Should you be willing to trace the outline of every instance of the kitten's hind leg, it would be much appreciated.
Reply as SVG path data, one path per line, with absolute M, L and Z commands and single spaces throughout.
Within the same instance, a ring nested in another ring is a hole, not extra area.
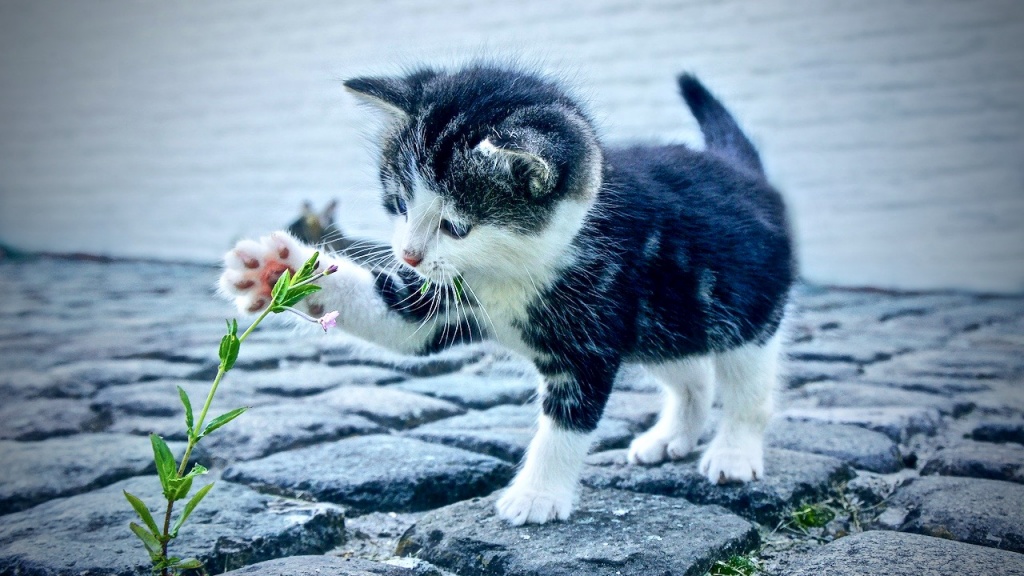
M 744 482 L 764 478 L 763 451 L 764 433 L 773 411 L 780 352 L 780 338 L 777 334 L 764 344 L 750 343 L 736 349 L 716 355 L 716 373 L 723 410 L 723 419 L 716 434 L 701 459 L 700 470 L 711 482 L 719 484 L 732 481 Z
M 664 388 L 664 403 L 657 422 L 651 429 L 639 436 L 631 443 L 628 455 L 629 461 L 634 464 L 655 464 L 668 459 L 682 459 L 694 449 L 703 430 L 713 399 L 714 362 L 710 355 L 648 366 L 647 370 L 656 377 Z

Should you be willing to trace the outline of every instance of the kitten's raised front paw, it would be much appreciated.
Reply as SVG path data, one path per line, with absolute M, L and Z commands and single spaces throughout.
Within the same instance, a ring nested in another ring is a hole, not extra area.
M 700 460 L 699 471 L 713 483 L 720 484 L 731 482 L 746 482 L 764 478 L 763 451 L 763 443 L 760 438 L 750 438 L 723 440 L 719 438 L 714 439 Z
M 269 305 L 273 286 L 286 269 L 293 272 L 300 267 L 311 254 L 312 250 L 303 245 L 286 233 L 276 232 L 257 241 L 245 240 L 238 242 L 234 248 L 224 256 L 224 270 L 219 281 L 220 292 L 234 300 L 241 313 L 256 313 Z
M 628 461 L 632 464 L 656 464 L 668 460 L 676 460 L 684 458 L 693 450 L 696 443 L 683 435 L 667 433 L 654 428 L 634 439 L 630 445 L 628 456 Z
M 514 484 L 500 497 L 496 504 L 496 509 L 499 516 L 514 526 L 519 526 L 527 523 L 542 524 L 552 520 L 567 520 L 571 513 L 573 502 L 573 494 L 558 494 L 542 491 L 518 489 Z

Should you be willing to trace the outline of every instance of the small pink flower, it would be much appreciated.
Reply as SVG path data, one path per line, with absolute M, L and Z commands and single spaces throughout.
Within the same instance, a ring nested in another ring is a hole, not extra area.
M 329 268 L 325 271 L 324 276 L 329 275 L 334 273 L 338 271 L 338 266 L 336 265 L 332 265 L 328 267 Z
M 336 319 L 339 315 L 339 311 L 332 311 L 319 318 L 318 321 L 326 333 L 329 328 L 336 327 Z

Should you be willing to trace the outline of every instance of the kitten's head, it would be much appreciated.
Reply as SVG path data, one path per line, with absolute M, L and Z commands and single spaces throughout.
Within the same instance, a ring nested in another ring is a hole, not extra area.
M 455 275 L 531 275 L 538 266 L 551 266 L 561 257 L 578 230 L 600 184 L 601 154 L 591 125 L 578 105 L 552 82 L 529 72 L 479 65 L 452 72 L 420 70 L 403 77 L 354 78 L 345 82 L 347 89 L 389 113 L 391 123 L 383 138 L 380 170 L 384 208 L 396 218 L 393 245 L 396 256 L 433 281 L 449 284 Z

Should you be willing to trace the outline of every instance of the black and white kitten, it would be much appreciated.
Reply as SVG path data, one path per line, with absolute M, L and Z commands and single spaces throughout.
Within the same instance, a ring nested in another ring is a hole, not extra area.
M 491 338 L 533 360 L 542 377 L 542 417 L 519 473 L 497 503 L 498 514 L 515 525 L 569 517 L 583 461 L 617 373 L 625 362 L 642 364 L 665 385 L 666 402 L 657 424 L 630 445 L 629 460 L 646 465 L 686 456 L 695 448 L 717 388 L 724 412 L 720 427 L 701 458 L 700 469 L 712 483 L 763 478 L 763 434 L 771 413 L 780 351 L 778 330 L 794 273 L 792 248 L 782 198 L 765 180 L 758 153 L 723 106 L 691 75 L 678 78 L 682 95 L 700 124 L 708 146 L 704 152 L 677 145 L 615 149 L 602 147 L 586 114 L 556 83 L 534 73 L 500 66 L 476 65 L 455 71 L 423 69 L 403 77 L 356 78 L 344 83 L 350 91 L 389 113 L 390 124 L 383 137 L 380 170 L 384 208 L 394 216 L 394 266 L 383 274 L 339 256 L 320 259 L 340 269 L 307 304 L 314 314 L 337 308 L 339 325 L 352 334 L 403 351 L 426 354 L 460 342 Z M 259 241 L 242 241 L 227 256 L 220 287 L 244 311 L 255 312 L 267 305 L 271 282 L 283 267 L 297 268 L 314 251 L 281 231 Z

